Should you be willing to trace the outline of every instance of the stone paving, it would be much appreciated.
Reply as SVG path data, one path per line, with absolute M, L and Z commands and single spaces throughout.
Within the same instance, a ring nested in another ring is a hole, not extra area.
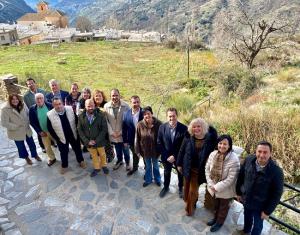
M 30 166 L 26 165 L 24 160 L 19 159 L 14 143 L 6 138 L 5 130 L 0 126 L 0 225 L 6 235 L 72 235 L 99 235 L 122 234 L 139 235 L 148 234 L 152 235 L 159 234 L 171 235 L 206 234 L 211 234 L 205 223 L 212 218 L 212 214 L 203 208 L 203 196 L 204 188 L 200 188 L 200 196 L 195 215 L 191 218 L 184 215 L 184 202 L 179 198 L 176 189 L 176 182 L 174 175 L 171 185 L 171 192 L 163 199 L 159 198 L 160 188 L 154 184 L 144 188 L 142 187 L 144 171 L 142 165 L 136 174 L 130 177 L 126 176 L 126 170 L 122 167 L 116 171 L 111 170 L 113 165 L 109 165 L 110 175 L 101 174 L 91 179 L 89 175 L 92 170 L 92 165 L 88 154 L 84 154 L 89 167 L 84 170 L 79 168 L 72 150 L 69 156 L 70 168 L 65 175 L 59 174 L 60 162 L 55 163 L 51 168 L 46 165 L 46 156 L 38 151 L 44 162 L 39 163 L 33 160 L 34 164 Z M 234 202 L 231 208 L 229 215 L 220 231 L 214 234 L 232 234 L 238 227 L 242 227 L 243 216 L 241 204 Z M 285 234 L 271 228 L 270 224 L 266 222 L 264 234 Z M 54 150 L 58 159 L 58 150 Z

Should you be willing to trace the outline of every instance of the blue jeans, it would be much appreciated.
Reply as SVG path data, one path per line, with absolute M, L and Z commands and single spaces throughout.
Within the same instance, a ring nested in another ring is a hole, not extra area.
M 129 148 L 125 148 L 123 142 L 118 143 L 114 143 L 114 142 L 112 143 L 115 147 L 117 158 L 118 160 L 116 161 L 121 162 L 123 161 L 123 154 L 124 152 L 124 157 L 126 164 L 129 164 L 130 159 Z
M 161 181 L 161 176 L 160 176 L 158 160 L 156 157 L 144 158 L 145 160 L 146 165 L 145 180 L 146 183 L 152 183 L 152 181 L 153 175 L 154 173 L 154 179 L 156 183 L 160 183 Z M 153 169 L 153 174 L 152 173 L 152 167 Z
M 29 155 L 25 146 L 25 142 L 24 140 L 18 141 L 15 140 L 15 143 L 17 147 L 19 155 L 19 157 L 24 159 L 28 157 Z M 29 147 L 31 153 L 31 157 L 36 158 L 38 155 L 36 150 L 36 146 L 35 144 L 32 136 L 30 137 L 29 138 L 26 134 L 26 140 L 27 144 Z
M 250 210 L 245 208 L 244 209 L 244 232 L 246 233 L 250 233 L 251 231 L 251 235 L 260 235 L 262 231 L 263 227 L 263 219 L 261 219 L 261 211 Z

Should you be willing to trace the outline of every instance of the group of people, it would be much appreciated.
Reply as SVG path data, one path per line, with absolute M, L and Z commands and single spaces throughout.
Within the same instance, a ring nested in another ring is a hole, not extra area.
M 128 177 L 133 175 L 138 169 L 140 159 L 144 160 L 145 170 L 143 188 L 155 182 L 157 186 L 161 187 L 161 176 L 159 170 L 159 157 L 164 167 L 164 176 L 163 187 L 158 195 L 163 199 L 169 191 L 172 168 L 177 171 L 179 197 L 184 199 L 186 215 L 193 216 L 198 199 L 199 185 L 206 183 L 206 190 L 204 206 L 214 212 L 214 218 L 206 224 L 211 226 L 210 231 L 216 233 L 223 225 L 229 210 L 231 202 L 235 198 L 244 204 L 244 230 L 240 233 L 255 235 L 261 234 L 264 220 L 275 210 L 283 191 L 283 173 L 281 169 L 271 157 L 272 153 L 272 145 L 264 140 L 258 143 L 255 154 L 247 157 L 241 167 L 239 158 L 233 150 L 232 138 L 228 135 L 218 135 L 216 129 L 201 118 L 196 118 L 187 126 L 178 121 L 178 113 L 176 108 L 168 108 L 166 112 L 167 121 L 163 123 L 154 116 L 152 108 L 148 106 L 142 108 L 140 97 L 135 95 L 130 98 L 131 106 L 120 99 L 120 93 L 118 89 L 112 89 L 109 102 L 102 91 L 85 88 L 80 92 L 77 84 L 73 83 L 69 93 L 60 89 L 58 81 L 54 80 L 49 81 L 51 92 L 47 93 L 43 90 L 38 88 L 34 80 L 30 77 L 26 82 L 29 89 L 24 95 L 23 99 L 16 94 L 9 95 L 8 101 L 2 109 L 1 116 L 1 123 L 7 130 L 8 137 L 14 141 L 17 147 L 20 158 L 24 158 L 30 166 L 32 163 L 24 143 L 27 142 L 32 157 L 37 161 L 42 161 L 37 152 L 30 126 L 37 132 L 39 143 L 43 151 L 48 157 L 48 167 L 52 166 L 57 160 L 52 148 L 58 147 L 61 159 L 61 175 L 68 170 L 68 153 L 70 144 L 75 154 L 77 162 L 81 168 L 86 168 L 86 163 L 81 152 L 88 151 L 92 157 L 93 170 L 89 176 L 94 177 L 100 173 L 109 174 L 108 162 L 112 161 L 115 153 L 117 158 L 113 170 L 119 169 L 125 163 Z M 132 156 L 132 166 L 130 166 L 130 151 Z

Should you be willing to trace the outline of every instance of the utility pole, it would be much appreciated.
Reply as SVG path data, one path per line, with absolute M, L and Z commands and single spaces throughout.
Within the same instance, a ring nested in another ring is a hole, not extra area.
M 189 33 L 187 36 L 187 76 L 189 79 L 190 75 L 190 46 Z

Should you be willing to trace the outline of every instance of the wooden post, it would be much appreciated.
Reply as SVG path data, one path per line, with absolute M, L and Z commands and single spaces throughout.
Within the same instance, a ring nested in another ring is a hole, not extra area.
M 187 58 L 188 56 L 187 61 L 187 76 L 189 79 L 190 75 L 190 49 L 189 34 L 188 37 L 187 42 L 188 40 L 187 47 Z

